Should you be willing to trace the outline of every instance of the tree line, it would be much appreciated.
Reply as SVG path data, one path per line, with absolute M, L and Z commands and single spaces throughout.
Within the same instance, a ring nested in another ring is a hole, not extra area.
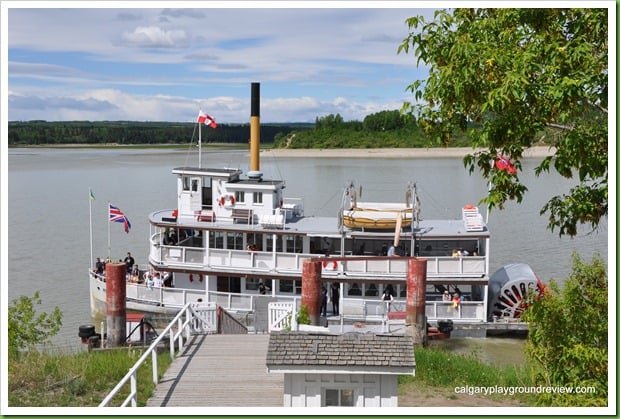
M 193 123 L 119 121 L 97 121 L 93 122 L 85 121 L 29 121 L 21 122 L 13 121 L 8 123 L 8 146 L 44 145 L 83 144 L 132 144 L 143 145 L 178 144 L 189 143 L 198 139 L 197 125 Z M 250 136 L 250 124 L 219 124 L 216 129 L 202 127 L 202 140 L 206 142 L 227 143 L 247 143 Z M 295 129 L 304 130 L 304 124 L 261 124 L 261 143 L 273 143 L 277 135 L 285 135 Z
M 386 110 L 368 115 L 361 121 L 355 120 L 347 121 L 339 114 L 332 114 L 316 118 L 313 129 L 297 130 L 287 135 L 278 135 L 274 144 L 275 148 L 294 148 L 299 149 L 328 148 L 407 148 L 428 147 L 431 139 L 419 128 L 415 118 L 409 115 L 404 115 L 398 110 Z M 451 146 L 466 146 L 470 144 L 465 135 L 457 134 Z
M 429 138 L 418 126 L 415 119 L 396 110 L 387 110 L 367 115 L 362 121 L 356 120 L 346 121 L 339 113 L 316 117 L 314 124 L 308 123 L 261 124 L 261 144 L 271 144 L 276 148 L 405 148 L 426 147 L 430 145 Z M 8 146 L 53 145 L 82 144 L 86 145 L 107 144 L 140 145 L 182 144 L 197 141 L 198 135 L 196 123 L 117 121 L 46 121 L 34 120 L 22 122 L 13 121 L 8 124 Z M 250 124 L 218 124 L 216 129 L 203 127 L 202 136 L 203 142 L 235 144 L 247 143 L 250 135 Z M 452 146 L 468 146 L 469 142 L 464 135 L 456 136 Z

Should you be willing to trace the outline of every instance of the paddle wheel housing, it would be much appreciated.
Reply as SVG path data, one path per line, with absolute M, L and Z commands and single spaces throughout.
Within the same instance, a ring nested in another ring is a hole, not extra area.
M 532 298 L 538 298 L 544 293 L 544 287 L 541 281 L 533 271 L 529 265 L 521 263 L 516 263 L 507 265 L 499 269 L 491 276 L 489 284 L 489 299 L 488 320 L 493 321 L 500 318 L 505 319 L 519 319 L 530 303 Z

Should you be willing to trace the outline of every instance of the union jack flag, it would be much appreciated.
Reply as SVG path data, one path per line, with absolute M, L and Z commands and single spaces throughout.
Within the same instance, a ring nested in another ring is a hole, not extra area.
M 131 225 L 128 219 L 120 209 L 110 204 L 109 205 L 109 222 L 116 222 L 123 223 L 125 233 L 129 233 Z

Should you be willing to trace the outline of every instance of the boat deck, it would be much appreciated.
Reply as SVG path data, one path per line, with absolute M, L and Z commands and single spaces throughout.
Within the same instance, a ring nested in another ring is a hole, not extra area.
M 194 335 L 189 341 L 184 352 L 174 360 L 161 379 L 152 396 L 147 402 L 146 407 L 270 407 L 283 405 L 283 374 L 267 374 L 266 356 L 269 339 L 269 334 L 210 335 Z M 207 410 L 200 414 L 210 414 Z

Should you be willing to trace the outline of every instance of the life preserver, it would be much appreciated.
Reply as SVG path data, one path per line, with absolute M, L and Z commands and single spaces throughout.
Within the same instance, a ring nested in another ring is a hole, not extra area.
M 226 194 L 228 195 L 222 195 L 218 201 L 220 206 L 234 206 L 235 204 L 235 199 L 234 195 L 230 194 Z
M 332 269 L 335 270 L 336 270 L 338 266 L 338 262 L 336 261 L 332 261 Z M 322 261 L 322 265 L 324 269 L 325 268 L 327 267 L 327 261 Z

